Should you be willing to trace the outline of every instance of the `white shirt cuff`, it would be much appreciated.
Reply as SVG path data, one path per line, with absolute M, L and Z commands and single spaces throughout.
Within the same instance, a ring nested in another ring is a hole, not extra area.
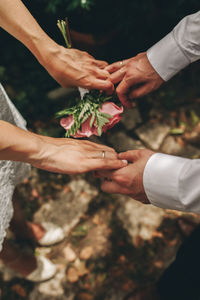
M 156 153 L 151 156 L 147 163 L 145 168 L 143 177 L 143 181 L 145 192 L 150 202 L 154 205 L 163 208 L 173 209 L 178 210 L 185 211 L 184 204 L 180 200 L 180 194 L 179 185 L 180 175 L 186 163 L 191 160 L 188 159 L 159 153 Z
M 160 76 L 164 81 L 167 81 L 180 71 L 182 69 L 191 63 L 187 57 L 180 48 L 175 40 L 173 31 L 172 31 L 161 40 L 153 46 L 147 51 L 147 56 L 149 60 L 149 61 L 155 70 Z

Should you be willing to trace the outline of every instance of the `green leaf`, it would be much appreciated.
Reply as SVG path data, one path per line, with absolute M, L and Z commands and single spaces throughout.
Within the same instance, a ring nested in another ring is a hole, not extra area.
M 75 105 L 74 107 L 68 108 L 67 108 L 56 113 L 56 117 L 59 118 L 57 117 L 62 117 L 68 115 L 74 115 L 76 113 L 77 109 L 77 108 Z
M 84 117 L 83 119 L 82 117 L 81 124 L 82 124 L 89 118 L 91 114 L 90 111 L 86 113 Z
M 81 120 L 82 117 L 83 119 L 83 115 L 89 110 L 90 110 L 90 106 L 89 103 L 86 102 L 84 106 L 79 115 L 78 119 Z
M 97 131 L 99 136 L 101 136 L 102 132 L 102 128 L 100 127 L 98 127 Z
M 192 121 L 192 125 L 195 126 L 197 125 L 199 121 L 199 117 L 198 116 L 194 110 L 190 110 L 190 113 Z
M 92 113 L 92 116 L 90 122 L 90 129 L 92 127 L 95 119 L 95 113 Z
M 171 128 L 170 134 L 174 135 L 183 134 L 185 130 L 182 128 L 173 128 L 172 130 Z
M 114 117 L 112 115 L 105 113 L 101 112 L 101 115 L 105 117 L 110 119 L 110 118 Z

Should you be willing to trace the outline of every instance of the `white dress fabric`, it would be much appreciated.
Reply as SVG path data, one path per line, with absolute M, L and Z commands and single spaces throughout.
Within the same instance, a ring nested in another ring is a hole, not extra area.
M 2 248 L 2 244 L 6 234 L 6 231 L 8 227 L 13 214 L 12 196 L 16 185 L 23 181 L 23 180 L 29 176 L 30 169 L 30 165 L 25 163 L 9 161 L 4 161 L 0 160 L 0 252 Z M 0 83 L 0 119 L 8 122 L 21 128 L 26 130 L 26 122 L 13 104 L 8 97 L 4 89 Z

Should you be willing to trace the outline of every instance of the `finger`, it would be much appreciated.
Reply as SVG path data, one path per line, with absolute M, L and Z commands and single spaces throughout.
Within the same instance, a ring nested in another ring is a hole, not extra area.
M 103 159 L 101 158 L 108 159 L 112 159 L 116 160 L 117 158 L 117 153 L 109 151 L 91 151 L 86 155 L 90 158 L 94 158 Z
M 129 88 L 130 88 L 128 84 L 125 80 L 125 77 L 118 86 L 116 90 L 117 94 L 119 98 L 119 99 L 124 106 L 128 108 L 131 108 L 132 107 L 130 101 L 128 100 L 128 96 Z
M 109 80 L 105 80 L 95 79 L 93 80 L 92 81 L 90 87 L 92 89 L 97 89 L 105 91 L 109 94 L 113 94 L 114 90 L 114 86 L 112 82 Z
M 121 81 L 124 77 L 126 72 L 125 68 L 126 67 L 122 68 L 115 72 L 111 74 L 110 78 L 112 82 L 113 83 L 115 84 Z
M 127 164 L 127 163 L 121 160 L 115 159 L 110 159 L 103 158 L 99 159 L 90 159 L 86 160 L 88 170 L 90 171 L 97 170 L 112 170 L 122 168 L 128 165 Z
M 120 69 L 130 61 L 130 59 L 126 59 L 126 60 L 119 61 L 112 64 L 108 65 L 105 69 L 111 74 L 119 70 Z M 123 63 L 123 64 L 120 63 L 124 62 Z
M 130 162 L 134 162 L 134 160 L 137 160 L 140 152 L 142 150 L 129 150 L 129 151 L 121 153 L 118 154 L 118 158 L 124 160 L 126 160 Z
M 151 86 L 150 84 L 146 83 L 143 84 L 143 85 L 134 89 L 133 87 L 133 90 L 129 93 L 128 97 L 129 99 L 133 99 L 142 97 L 146 95 L 152 91 Z
M 89 72 L 91 76 L 93 76 L 98 79 L 102 79 L 105 80 L 109 78 L 110 78 L 110 76 L 109 72 L 108 72 L 104 69 L 99 68 L 95 66 L 94 66 L 87 71 Z
M 101 177 L 111 179 L 121 184 L 122 181 L 123 183 L 125 176 L 126 178 L 127 168 L 119 168 L 121 169 L 113 170 L 100 170 L 96 171 L 96 175 L 99 177 Z M 128 163 L 127 160 L 125 160 L 123 161 L 127 164 L 126 167 L 128 167 Z
M 108 63 L 106 61 L 96 60 L 94 62 L 96 66 L 102 69 L 106 68 L 108 65 Z
M 107 66 L 105 69 L 106 70 L 111 74 L 119 70 L 121 67 L 119 63 L 120 62 L 116 62 L 112 64 Z
M 103 191 L 109 193 L 113 193 L 126 194 L 130 194 L 130 193 L 129 189 L 125 188 L 117 183 L 113 181 L 110 181 L 104 180 L 101 185 L 102 192 Z
M 96 68 L 96 74 L 95 74 L 97 78 L 102 79 L 106 79 L 110 78 L 110 76 L 109 72 L 108 72 L 104 69 L 102 69 Z
M 114 180 L 115 178 L 115 171 L 111 170 L 113 171 L 107 170 L 98 170 L 100 171 L 96 171 L 96 173 L 95 173 L 97 177 L 106 178 Z

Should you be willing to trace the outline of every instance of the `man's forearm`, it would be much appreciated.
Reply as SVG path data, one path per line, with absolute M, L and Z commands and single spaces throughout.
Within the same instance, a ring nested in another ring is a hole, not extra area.
M 45 50 L 43 52 L 42 49 L 46 48 L 53 48 L 56 44 L 41 28 L 33 17 L 28 10 L 20 0 L 0 0 L 0 26 L 9 33 L 24 44 L 36 57 L 43 64 Z
M 191 63 L 199 59 L 200 59 L 200 10 L 196 13 L 188 16 L 181 20 L 177 26 L 166 36 L 160 41 L 152 47 L 147 51 L 147 56 L 150 62 L 153 67 L 163 80 L 167 81 L 182 69 Z

